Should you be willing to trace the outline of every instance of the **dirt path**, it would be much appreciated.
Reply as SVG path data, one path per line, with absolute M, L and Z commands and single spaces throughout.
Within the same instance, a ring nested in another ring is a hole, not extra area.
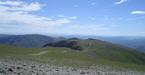
M 36 56 L 42 55 L 48 52 L 49 51 L 41 51 L 41 52 L 34 54 L 31 55 Z

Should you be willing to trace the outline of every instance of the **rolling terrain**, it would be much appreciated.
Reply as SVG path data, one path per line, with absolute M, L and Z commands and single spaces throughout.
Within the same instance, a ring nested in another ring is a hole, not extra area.
M 145 52 L 145 37 L 143 36 L 93 36 L 89 35 L 91 36 L 87 35 L 89 36 L 77 35 L 73 35 L 65 36 L 64 34 L 64 37 L 69 38 L 75 37 L 79 38 L 84 39 L 92 38 L 102 40 L 116 44 L 122 45 L 125 46 L 132 48 L 134 48 L 141 51 Z
M 80 53 L 84 55 L 85 56 L 93 58 L 114 61 L 129 63 L 136 64 L 140 64 L 145 65 L 145 53 L 138 51 L 138 50 L 126 47 L 114 44 L 99 40 L 91 39 L 87 39 L 89 40 L 68 40 L 60 41 L 52 43 L 47 44 L 43 47 L 53 47 L 51 46 L 56 47 L 62 47 L 71 48 L 69 49 L 80 51 Z
M 59 75 L 83 75 L 81 74 L 88 75 L 99 75 L 103 74 L 108 75 L 112 74 L 119 75 L 133 75 L 131 74 L 140 75 L 144 75 L 145 65 L 145 53 L 139 51 L 135 49 L 130 48 L 114 44 L 99 40 L 91 39 L 82 40 L 80 39 L 68 39 L 70 40 L 65 40 L 57 41 L 46 44 L 40 48 L 28 48 L 20 47 L 5 45 L 1 44 L 0 47 L 0 74 L 25 74 L 29 75 L 33 74 L 48 75 L 52 74 Z
M 0 45 L 0 59 L 6 59 L 27 60 L 40 62 L 47 63 L 59 64 L 64 65 L 73 66 L 88 67 L 92 65 L 97 63 L 100 64 L 110 65 L 122 67 L 134 69 L 143 70 L 145 69 L 145 53 L 138 51 L 134 49 L 114 44 L 99 40 L 89 39 L 90 40 L 65 40 L 66 42 L 59 41 L 58 42 L 50 43 L 55 45 L 56 46 L 49 45 L 51 44 L 46 44 L 44 47 L 40 48 L 28 48 L 18 47 L 6 45 Z M 73 42 L 75 41 L 75 44 L 71 44 L 68 46 L 65 45 L 66 43 L 67 42 Z M 57 45 L 60 42 L 61 42 L 62 45 L 61 46 Z M 81 47 L 81 49 L 76 49 L 79 47 Z M 74 47 L 76 48 L 73 48 Z
M 49 43 L 61 40 L 68 39 L 75 37 L 82 38 L 80 39 L 85 39 L 92 38 L 102 40 L 116 44 L 122 45 L 125 46 L 132 48 L 134 48 L 141 51 L 145 52 L 145 37 L 124 37 L 126 36 L 118 37 L 120 36 L 116 37 L 115 36 L 113 37 L 109 37 L 105 36 L 107 37 L 103 36 L 105 37 L 101 36 L 85 36 L 73 35 L 61 37 L 57 36 L 56 37 L 52 37 L 44 35 L 35 34 L 23 35 L 12 35 L 0 34 L 0 44 L 5 44 L 10 45 L 23 47 L 30 48 L 39 48 L 48 43 Z

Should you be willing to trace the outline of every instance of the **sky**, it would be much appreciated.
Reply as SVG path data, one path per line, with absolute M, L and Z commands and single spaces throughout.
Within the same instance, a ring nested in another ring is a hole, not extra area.
M 91 35 L 112 36 L 145 36 L 145 0 L 0 0 L 0 34 L 47 34 L 45 35 L 52 34 L 73 35 Z

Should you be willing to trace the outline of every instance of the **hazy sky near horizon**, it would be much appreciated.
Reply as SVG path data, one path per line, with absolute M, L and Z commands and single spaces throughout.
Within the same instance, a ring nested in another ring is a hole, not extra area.
M 86 35 L 93 35 L 114 36 L 145 36 L 145 0 L 0 0 L 0 34 L 68 34 L 73 35 L 77 34 Z

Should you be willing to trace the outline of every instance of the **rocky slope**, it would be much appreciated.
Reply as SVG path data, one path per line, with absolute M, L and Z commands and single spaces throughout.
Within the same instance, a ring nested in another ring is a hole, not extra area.
M 93 66 L 87 69 L 83 68 L 65 67 L 67 66 L 56 66 L 48 64 L 34 62 L 26 61 L 16 61 L 4 60 L 0 60 L 0 75 L 145 75 L 145 72 L 138 71 L 132 70 L 122 69 L 124 68 L 120 69 L 116 69 L 111 67 L 103 66 L 104 65 Z

